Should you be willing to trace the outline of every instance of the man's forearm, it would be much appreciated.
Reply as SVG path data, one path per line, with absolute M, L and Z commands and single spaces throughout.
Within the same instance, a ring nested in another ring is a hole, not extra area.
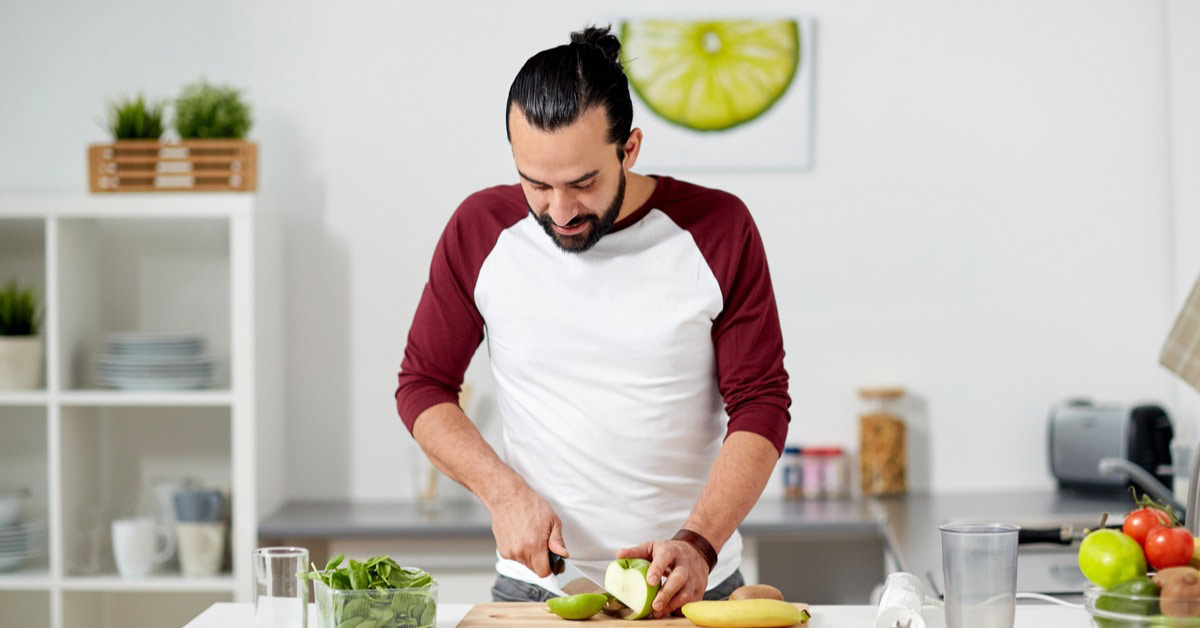
M 779 457 L 774 445 L 761 435 L 746 431 L 738 431 L 728 436 L 722 446 L 703 491 L 684 527 L 702 535 L 718 552 L 744 519 L 759 498 Z
M 442 403 L 429 408 L 420 414 L 414 425 L 413 435 L 424 452 L 441 471 L 470 490 L 490 508 L 495 501 L 507 493 L 515 483 L 522 483 L 523 479 L 499 459 L 494 449 L 486 442 L 477 428 L 456 404 Z

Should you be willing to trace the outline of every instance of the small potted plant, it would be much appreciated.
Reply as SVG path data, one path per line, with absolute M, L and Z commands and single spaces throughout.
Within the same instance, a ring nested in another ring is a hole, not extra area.
M 175 102 L 175 127 L 181 139 L 243 139 L 252 125 L 249 106 L 242 101 L 240 91 L 230 86 L 215 86 L 203 79 L 184 87 L 181 95 Z
M 257 145 L 244 139 L 252 125 L 250 107 L 243 101 L 240 91 L 230 86 L 213 85 L 203 79 L 184 87 L 180 96 L 174 100 L 174 127 L 180 139 L 174 142 L 160 141 L 164 128 L 163 104 L 148 105 L 140 95 L 137 99 L 122 101 L 110 106 L 109 130 L 114 140 L 112 144 L 97 144 L 89 147 L 90 190 L 94 192 L 155 191 L 248 191 L 257 189 Z
M 21 288 L 15 280 L 10 280 L 0 291 L 0 389 L 34 389 L 40 385 L 43 357 L 43 342 L 38 333 L 40 325 L 40 315 L 37 298 L 32 288 Z
M 159 141 L 164 131 L 164 106 L 162 102 L 149 104 L 140 93 L 136 98 L 120 99 L 109 104 L 108 129 L 115 141 L 128 140 L 146 140 Z

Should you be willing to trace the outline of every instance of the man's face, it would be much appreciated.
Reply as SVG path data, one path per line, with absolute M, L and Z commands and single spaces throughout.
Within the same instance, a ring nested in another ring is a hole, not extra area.
M 625 184 L 624 168 L 617 155 L 617 147 L 607 140 L 607 118 L 602 107 L 593 107 L 582 113 L 573 124 L 548 133 L 531 126 L 515 103 L 508 115 L 512 150 L 529 210 L 556 244 L 564 251 L 578 253 L 589 250 L 615 223 L 624 200 Z

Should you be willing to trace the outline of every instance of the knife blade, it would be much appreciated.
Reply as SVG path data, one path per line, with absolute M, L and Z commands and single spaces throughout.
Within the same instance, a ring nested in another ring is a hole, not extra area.
M 548 556 L 552 572 L 560 589 L 569 596 L 580 593 L 606 593 L 600 581 L 600 577 L 589 572 L 594 571 L 590 565 L 585 565 L 587 572 L 573 561 L 551 551 Z

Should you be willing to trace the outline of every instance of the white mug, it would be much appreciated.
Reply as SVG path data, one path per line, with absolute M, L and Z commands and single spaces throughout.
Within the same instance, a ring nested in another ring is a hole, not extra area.
M 181 570 L 186 575 L 192 577 L 212 577 L 219 572 L 224 556 L 226 525 L 222 522 L 207 523 L 201 522 L 180 522 L 175 524 L 176 535 L 178 539 Z
M 169 560 L 175 550 L 175 542 L 167 530 L 152 518 L 119 519 L 112 522 L 112 542 L 114 558 L 120 575 L 127 578 L 139 578 L 149 576 L 156 566 Z M 163 549 L 155 549 L 160 537 L 163 541 Z

